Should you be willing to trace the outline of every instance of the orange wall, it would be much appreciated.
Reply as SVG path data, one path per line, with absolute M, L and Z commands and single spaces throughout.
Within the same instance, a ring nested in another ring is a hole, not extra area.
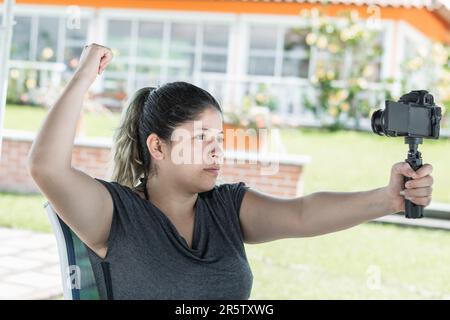
M 229 13 L 246 13 L 277 14 L 296 15 L 303 9 L 308 8 L 319 7 L 315 4 L 291 3 L 275 3 L 224 1 L 200 0 L 94 0 L 17 0 L 17 4 L 43 4 L 66 5 L 76 5 L 93 7 L 128 8 L 142 8 L 172 10 L 203 11 L 209 11 Z M 450 43 L 450 23 L 446 22 L 436 14 L 423 9 L 411 9 L 386 7 L 381 9 L 381 18 L 387 19 L 404 20 L 414 26 L 432 39 L 447 43 Z M 366 6 L 341 5 L 320 6 L 325 9 L 328 15 L 336 15 L 339 11 L 353 9 L 357 10 L 361 16 L 365 17 L 369 16 Z

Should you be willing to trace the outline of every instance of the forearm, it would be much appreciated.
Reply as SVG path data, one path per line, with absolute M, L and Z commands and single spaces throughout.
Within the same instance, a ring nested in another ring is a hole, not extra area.
M 52 170 L 57 170 L 61 168 L 70 168 L 71 164 L 73 145 L 76 130 L 76 126 L 79 119 L 84 97 L 89 87 L 90 80 L 80 74 L 76 74 L 69 82 L 60 97 L 48 112 L 38 132 L 29 152 L 28 163 L 29 167 L 48 168 Z
M 301 218 L 302 234 L 306 236 L 311 236 L 333 232 L 352 227 L 359 224 L 394 212 L 388 198 L 385 187 L 371 190 L 356 192 L 321 192 L 313 193 L 302 198 L 301 207 Z

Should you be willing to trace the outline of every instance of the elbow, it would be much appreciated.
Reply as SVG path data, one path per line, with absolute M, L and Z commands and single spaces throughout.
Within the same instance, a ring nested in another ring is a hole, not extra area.
M 59 172 L 64 166 L 52 159 L 51 163 L 49 157 L 42 154 L 32 154 L 30 153 L 27 158 L 26 167 L 29 175 L 33 177 L 39 177 L 44 175 L 48 175 L 54 172 Z
M 39 160 L 37 155 L 35 154 L 33 150 L 33 145 L 32 147 L 28 154 L 26 161 L 26 167 L 28 172 L 30 176 L 34 176 L 36 174 L 40 172 L 40 168 L 44 167 L 43 166 L 38 160 Z
M 44 170 L 42 165 L 39 165 L 35 163 L 28 160 L 26 167 L 27 169 L 28 174 L 33 178 L 35 178 L 39 176 L 40 175 L 42 175 L 43 171 Z
M 26 160 L 26 168 L 29 175 L 32 176 L 36 173 L 37 169 L 37 165 L 29 155 Z
M 26 165 L 27 171 L 29 175 L 37 184 L 43 182 L 49 181 L 53 181 L 56 176 L 60 177 L 65 175 L 71 168 L 66 166 L 58 165 L 54 163 L 46 163 L 33 161 L 29 159 Z
M 48 175 L 51 171 L 55 171 L 55 167 L 52 165 L 47 164 L 49 163 L 44 163 L 37 161 L 32 158 L 29 157 L 27 160 L 26 166 L 28 173 L 31 177 L 35 179 L 44 176 Z
M 43 165 L 38 162 L 37 157 L 30 152 L 28 155 L 26 162 L 26 167 L 28 172 L 30 176 L 34 176 L 34 175 L 39 173 L 43 167 Z

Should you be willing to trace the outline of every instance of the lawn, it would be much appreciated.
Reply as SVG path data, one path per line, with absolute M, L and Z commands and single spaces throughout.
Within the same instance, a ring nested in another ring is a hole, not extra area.
M 292 239 L 285 239 L 262 244 L 246 245 L 246 251 L 254 276 L 254 284 L 251 299 L 450 299 L 450 277 L 448 273 L 450 260 L 450 232 L 369 223 L 339 232 L 312 238 Z
M 43 232 L 51 232 L 51 228 L 44 211 L 43 204 L 45 202 L 45 198 L 39 194 L 23 194 L 7 192 L 0 192 L 0 226 L 12 228 L 28 229 Z
M 368 223 L 347 230 L 314 238 L 287 239 L 256 245 L 245 245 L 254 276 L 254 284 L 251 299 L 379 299 L 450 298 L 450 277 L 448 273 L 449 260 L 450 232 Z M 343 131 L 331 133 L 313 129 L 282 130 L 281 136 L 289 152 L 310 155 L 313 160 L 305 168 L 305 194 L 322 190 L 335 191 L 355 191 L 375 188 L 387 184 L 392 163 L 405 160 L 407 149 L 402 138 L 388 138 L 369 133 Z M 52 231 L 45 215 L 42 205 L 45 200 L 41 195 L 27 195 L 11 193 L 0 193 L 0 226 L 23 228 L 46 232 Z M 427 140 L 420 147 L 424 161 L 434 165 L 434 201 L 450 203 L 450 167 L 447 162 L 450 157 L 450 140 L 443 139 L 438 141 Z M 7 106 L 5 128 L 36 131 L 39 127 L 46 112 L 31 107 Z M 114 128 L 118 125 L 119 115 L 114 115 L 107 119 L 86 113 L 87 136 L 111 136 Z
M 4 128 L 9 129 L 31 131 L 36 132 L 40 127 L 47 112 L 45 109 L 38 107 L 11 105 L 7 105 L 5 115 L 5 119 Z M 112 137 L 114 128 L 119 125 L 120 113 L 104 114 L 99 114 L 83 111 L 83 118 L 86 136 Z

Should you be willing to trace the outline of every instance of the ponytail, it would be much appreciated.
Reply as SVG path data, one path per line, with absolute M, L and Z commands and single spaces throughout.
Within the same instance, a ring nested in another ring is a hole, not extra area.
M 140 125 L 144 107 L 149 95 L 155 88 L 151 87 L 145 87 L 138 90 L 134 95 L 128 107 L 122 113 L 120 122 L 120 126 L 116 129 L 113 141 L 113 157 L 114 165 L 111 180 L 134 189 L 138 180 L 142 181 L 148 177 L 149 163 L 147 163 L 151 157 L 145 157 L 145 152 L 149 153 L 145 146 L 145 139 L 142 147 L 139 133 Z

